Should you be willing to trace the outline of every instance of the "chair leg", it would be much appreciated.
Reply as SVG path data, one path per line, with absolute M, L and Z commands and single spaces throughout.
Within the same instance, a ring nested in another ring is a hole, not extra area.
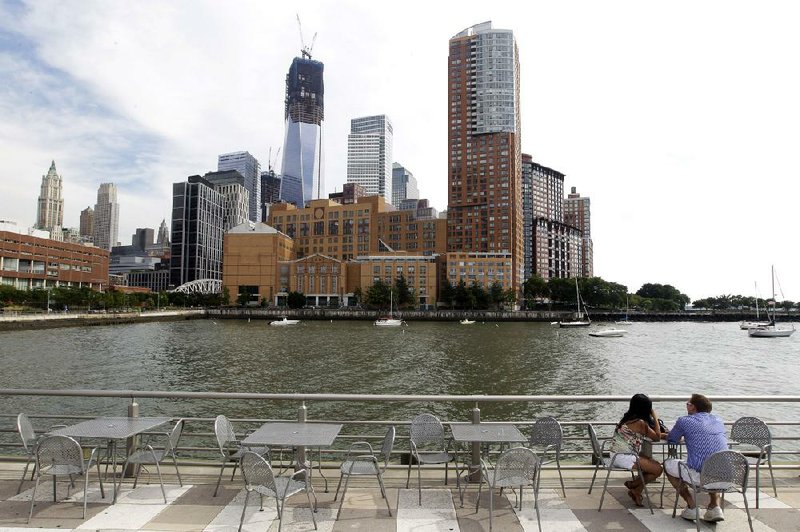
M 221 465 L 220 471 L 213 496 L 214 497 L 218 496 L 217 495 L 221 480 L 224 470 L 226 463 L 224 459 Z
M 83 512 L 82 519 L 86 519 L 87 502 L 88 498 L 87 496 L 88 490 L 89 478 L 89 474 L 88 470 L 84 470 L 84 481 Z
M 540 515 L 540 512 L 538 504 L 538 487 L 533 487 L 534 497 L 534 507 L 536 512 L 538 528 L 540 532 L 542 531 Z M 537 471 L 537 479 L 539 476 L 539 471 Z
M 481 476 L 479 480 L 479 489 L 476 501 L 476 507 L 475 512 L 477 513 L 479 509 L 480 498 L 482 490 L 483 478 L 483 474 L 481 471 Z
M 751 532 L 753 532 L 753 526 L 749 508 L 746 497 L 745 490 L 743 490 L 742 493 L 745 507 L 748 519 L 748 521 L 749 527 Z
M 339 502 L 339 506 L 336 518 L 337 521 L 342 510 L 343 502 L 345 497 L 349 482 L 350 475 L 346 475 L 346 477 L 344 484 L 344 489 L 342 492 L 342 497 Z M 341 484 L 341 475 L 339 484 Z M 339 490 L 337 486 L 337 495 Z M 335 496 L 334 501 L 337 500 Z
M 600 463 L 596 464 L 596 467 L 591 481 L 589 491 L 588 489 L 588 494 L 591 494 L 596 477 L 597 473 L 599 469 Z
M 639 477 L 642 483 L 643 491 L 648 503 L 648 507 L 652 515 L 653 513 L 654 516 L 654 513 L 649 493 L 647 489 L 643 474 L 640 468 L 639 473 Z
M 250 491 L 245 490 L 245 495 L 242 512 L 239 525 L 238 532 L 241 532 L 245 515 L 247 505 Z
M 557 468 L 563 495 L 565 499 L 566 498 L 566 494 L 564 481 L 563 479 L 562 472 L 560 464 L 560 459 L 557 455 L 556 460 Z
M 391 518 L 392 515 L 391 508 L 385 488 L 382 477 L 382 473 L 377 475 L 379 484 L 383 497 L 385 499 L 387 506 L 388 513 Z
M 317 525 L 315 515 L 316 509 L 316 505 L 311 502 L 310 494 L 308 489 L 306 489 L 306 493 L 308 501 L 313 524 L 316 531 L 317 529 Z M 342 502 L 344 498 L 344 494 L 343 493 Z M 316 500 L 316 494 L 315 496 L 315 502 Z M 341 502 L 340 507 L 341 509 Z M 338 520 L 338 513 L 337 518 Z
M 413 458 L 413 453 L 409 455 L 409 460 L 407 476 L 407 480 L 406 489 L 410 488 L 409 487 L 411 470 Z
M 340 476 L 333 501 L 335 502 L 337 499 L 339 491 L 341 487 L 343 478 L 346 476 L 344 472 L 340 470 Z
M 769 468 L 772 484 L 774 495 L 777 499 L 777 490 L 774 475 L 773 469 L 772 467 L 771 456 L 770 456 L 767 461 Z
M 26 462 L 24 470 L 18 487 L 17 494 L 21 493 L 20 492 L 27 475 L 27 471 L 31 462 L 33 458 L 32 456 L 29 456 L 27 461 Z M 32 473 L 32 478 L 33 476 L 33 471 Z
M 182 480 L 180 474 L 176 457 L 173 452 L 173 457 L 172 455 L 174 465 L 175 467 L 176 474 L 179 481 L 179 484 L 182 488 Z
M 40 475 L 37 475 L 32 494 L 31 499 L 31 503 L 28 520 L 27 523 L 29 524 L 32 518 L 33 509 L 35 502 L 36 493 L 38 486 L 40 478 Z
M 105 499 L 105 496 L 103 482 L 100 469 L 99 461 L 95 463 L 97 471 L 101 494 L 101 498 Z M 87 474 L 88 476 L 88 472 L 87 470 Z
M 158 460 L 155 460 L 155 463 L 156 468 L 161 488 L 163 499 L 164 497 L 164 503 L 167 504 L 167 499 L 164 485 L 162 476 L 160 470 L 160 468 Z
M 760 457 L 759 460 L 756 464 L 756 504 L 754 508 L 759 509 L 760 505 L 759 506 L 760 484 Z
M 233 471 L 231 477 L 231 482 L 234 480 L 236 471 L 238 467 L 238 461 L 234 461 L 234 466 Z
M 489 530 L 491 531 L 493 527 L 493 500 L 494 486 L 489 486 L 490 505 L 489 508 Z
M 421 465 L 419 461 L 418 462 L 417 466 L 418 476 L 418 487 L 419 499 L 419 503 L 420 507 L 422 505 L 421 490 Z
M 611 471 L 611 469 L 608 469 L 607 475 L 604 483 L 603 490 L 601 494 L 600 505 L 599 503 L 598 511 L 601 511 L 604 499 L 605 494 L 607 490 L 607 487 Z

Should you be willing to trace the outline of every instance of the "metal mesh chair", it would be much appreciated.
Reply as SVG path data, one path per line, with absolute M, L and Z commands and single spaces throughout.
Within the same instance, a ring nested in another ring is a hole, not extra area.
M 88 472 L 92 465 L 96 466 L 100 481 L 101 497 L 105 497 L 99 465 L 97 458 L 98 448 L 93 448 L 88 460 L 83 460 L 83 451 L 79 443 L 72 438 L 65 436 L 49 436 L 40 439 L 36 447 L 36 480 L 31 497 L 31 505 L 28 520 L 30 524 L 36 499 L 36 491 L 43 475 L 49 475 L 53 477 L 53 498 L 56 502 L 56 484 L 57 476 L 67 476 L 71 478 L 76 475 L 83 475 L 85 479 L 84 483 L 83 520 L 86 516 L 88 481 Z M 67 488 L 67 497 L 69 497 L 69 490 L 70 482 Z
M 766 423 L 755 417 L 742 417 L 735 422 L 731 429 L 731 439 L 743 446 L 752 446 L 758 448 L 758 451 L 748 452 L 747 450 L 741 449 L 743 455 L 750 465 L 755 465 L 756 473 L 755 489 L 756 493 L 756 508 L 759 508 L 760 476 L 760 466 L 766 462 L 769 468 L 773 490 L 777 498 L 777 490 L 772 465 L 772 448 L 771 433 Z
M 485 479 L 490 488 L 489 511 L 489 530 L 492 530 L 494 488 L 512 488 L 519 487 L 518 508 L 522 510 L 522 492 L 524 486 L 531 486 L 534 494 L 534 507 L 536 511 L 538 526 L 541 531 L 541 523 L 538 504 L 538 474 L 540 470 L 540 461 L 536 455 L 531 449 L 523 447 L 515 447 L 505 451 L 497 458 L 494 468 L 490 468 L 486 460 L 481 459 L 481 478 L 476 505 L 476 514 L 479 508 L 480 497 L 483 480 Z
M 636 479 L 637 473 L 643 483 L 643 489 L 651 514 L 654 513 L 648 491 L 643 478 L 641 478 L 641 469 L 637 467 L 629 469 L 621 466 L 614 460 L 614 456 L 620 456 L 629 455 L 634 457 L 634 465 L 638 464 L 638 455 L 634 453 L 612 453 L 606 447 L 613 441 L 609 439 L 605 440 L 600 444 L 596 432 L 591 424 L 587 424 L 588 430 L 593 452 L 593 458 L 596 465 L 588 493 L 591 494 L 597 473 L 601 468 L 607 471 L 607 475 L 604 484 L 598 509 L 598 511 L 601 511 L 611 472 L 626 472 L 630 474 L 632 479 Z
M 17 493 L 19 494 L 27 474 L 28 468 L 32 461 L 35 463 L 35 450 L 37 439 L 34 429 L 27 415 L 21 412 L 17 418 L 17 427 L 22 443 L 24 449 L 27 455 L 26 463 L 18 488 Z M 31 476 L 31 480 L 33 480 L 35 472 L 35 464 Z
M 232 463 L 234 467 L 231 477 L 231 482 L 233 479 L 240 460 L 244 452 L 249 450 L 261 455 L 267 454 L 269 461 L 269 450 L 266 448 L 253 448 L 243 447 L 238 440 L 232 423 L 224 415 L 220 415 L 215 418 L 214 430 L 220 453 L 221 464 L 220 465 L 220 472 L 213 496 L 216 497 L 226 465 Z
M 133 486 L 135 490 L 140 474 L 141 468 L 150 465 L 155 465 L 159 480 L 165 504 L 167 503 L 166 495 L 160 468 L 160 463 L 164 461 L 167 457 L 171 458 L 175 468 L 179 483 L 182 487 L 182 480 L 179 472 L 176 455 L 177 448 L 184 426 L 184 420 L 180 419 L 175 425 L 171 433 L 162 433 L 166 437 L 164 449 L 156 449 L 148 442 L 143 443 L 143 448 L 136 451 L 128 456 L 122 470 L 126 471 L 128 463 L 138 466 Z
M 554 417 L 544 417 L 539 419 L 534 423 L 529 441 L 529 445 L 540 458 L 540 467 L 545 465 L 556 462 L 563 495 L 566 497 L 565 487 L 562 474 L 560 462 L 560 454 L 563 442 L 563 431 L 559 422 Z M 553 452 L 554 457 L 548 460 L 547 457 L 549 452 Z
M 263 497 L 266 496 L 275 498 L 279 522 L 278 532 L 280 532 L 282 524 L 282 515 L 285 504 L 287 498 L 302 491 L 306 492 L 307 497 L 315 530 L 318 529 L 314 513 L 316 512 L 316 495 L 314 494 L 315 504 L 311 503 L 310 493 L 314 493 L 310 480 L 310 472 L 306 469 L 297 470 L 291 477 L 276 476 L 268 462 L 259 454 L 249 451 L 243 451 L 241 459 L 241 468 L 245 483 L 246 493 L 238 531 L 241 532 L 250 493 L 254 491 L 261 496 L 261 507 L 263 511 Z
M 389 516 L 392 515 L 390 506 L 383 482 L 383 474 L 388 466 L 394 443 L 396 431 L 394 426 L 390 426 L 385 435 L 380 452 L 381 461 L 375 454 L 372 447 L 368 442 L 362 441 L 353 443 L 340 469 L 340 478 L 333 501 L 336 501 L 342 481 L 346 477 L 339 508 L 340 513 L 349 482 L 351 476 L 377 476 L 382 495 L 386 502 Z
M 410 443 L 412 460 L 409 460 L 406 489 L 409 487 L 412 462 L 416 459 L 418 474 L 419 505 L 422 505 L 421 484 L 421 464 L 445 464 L 445 485 L 447 485 L 449 463 L 455 460 L 455 455 L 449 452 L 449 441 L 445 439 L 444 428 L 440 420 L 432 414 L 425 413 L 419 415 L 412 420 L 410 431 Z M 459 475 L 456 475 L 457 486 L 460 491 Z
M 739 452 L 727 450 L 714 453 L 704 461 L 700 474 L 700 481 L 699 485 L 694 482 L 684 480 L 692 478 L 687 464 L 681 461 L 678 465 L 681 478 L 693 492 L 695 503 L 695 521 L 698 532 L 700 530 L 699 507 L 696 496 L 700 493 L 726 493 L 737 492 L 742 494 L 748 520 L 750 531 L 754 531 L 746 494 L 748 483 L 749 466 L 747 458 Z M 676 516 L 679 497 L 677 492 L 676 494 L 672 517 Z

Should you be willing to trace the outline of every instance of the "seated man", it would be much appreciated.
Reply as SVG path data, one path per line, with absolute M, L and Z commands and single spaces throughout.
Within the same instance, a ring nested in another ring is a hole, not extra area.
M 691 478 L 687 480 L 684 468 L 682 479 L 677 459 L 667 460 L 664 465 L 667 477 L 672 485 L 679 490 L 680 495 L 688 504 L 681 514 L 682 518 L 694 521 L 695 517 L 695 502 L 684 480 L 699 484 L 700 478 L 700 471 L 705 460 L 714 453 L 728 449 L 725 427 L 719 417 L 711 414 L 712 404 L 708 397 L 694 393 L 686 404 L 688 416 L 679 417 L 666 439 L 672 443 L 678 443 L 683 437 L 687 449 L 688 459 L 684 461 L 690 469 L 689 473 Z M 724 520 L 723 512 L 719 504 L 719 494 L 710 493 L 708 507 L 702 519 L 706 521 L 715 522 Z

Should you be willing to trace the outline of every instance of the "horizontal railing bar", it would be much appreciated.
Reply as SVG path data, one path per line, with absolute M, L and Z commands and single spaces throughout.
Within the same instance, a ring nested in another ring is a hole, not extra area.
M 371 401 L 394 402 L 550 402 L 629 402 L 630 395 L 414 395 L 370 394 L 338 394 L 209 392 L 134 390 L 60 389 L 18 389 L 0 388 L 0 395 L 21 396 L 97 397 L 154 398 L 213 399 L 240 399 L 275 401 L 336 401 L 357 402 Z M 728 396 L 708 396 L 713 402 L 800 402 L 800 395 L 779 395 L 757 396 L 732 395 Z M 667 402 L 685 400 L 685 395 L 654 395 L 650 397 L 653 402 Z

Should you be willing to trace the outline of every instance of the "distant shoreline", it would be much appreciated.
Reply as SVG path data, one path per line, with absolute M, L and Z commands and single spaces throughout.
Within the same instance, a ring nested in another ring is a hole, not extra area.
M 303 320 L 338 320 L 371 321 L 385 314 L 385 311 L 350 309 L 293 309 L 231 308 L 176 310 L 98 314 L 77 313 L 73 314 L 0 314 L 0 331 L 17 330 L 28 330 L 67 327 L 114 325 L 159 321 L 171 321 L 193 319 L 231 319 L 272 320 L 287 316 Z M 573 318 L 574 313 L 567 311 L 476 311 L 448 310 L 426 311 L 410 310 L 395 312 L 396 316 L 408 321 L 435 321 L 452 322 L 467 319 L 486 322 L 532 322 L 549 323 Z M 682 311 L 678 312 L 635 312 L 627 314 L 630 321 L 637 322 L 733 322 L 755 319 L 750 313 L 739 311 Z M 599 324 L 607 324 L 623 318 L 624 312 L 591 312 L 592 322 Z M 800 313 L 778 314 L 781 322 L 800 322 Z

